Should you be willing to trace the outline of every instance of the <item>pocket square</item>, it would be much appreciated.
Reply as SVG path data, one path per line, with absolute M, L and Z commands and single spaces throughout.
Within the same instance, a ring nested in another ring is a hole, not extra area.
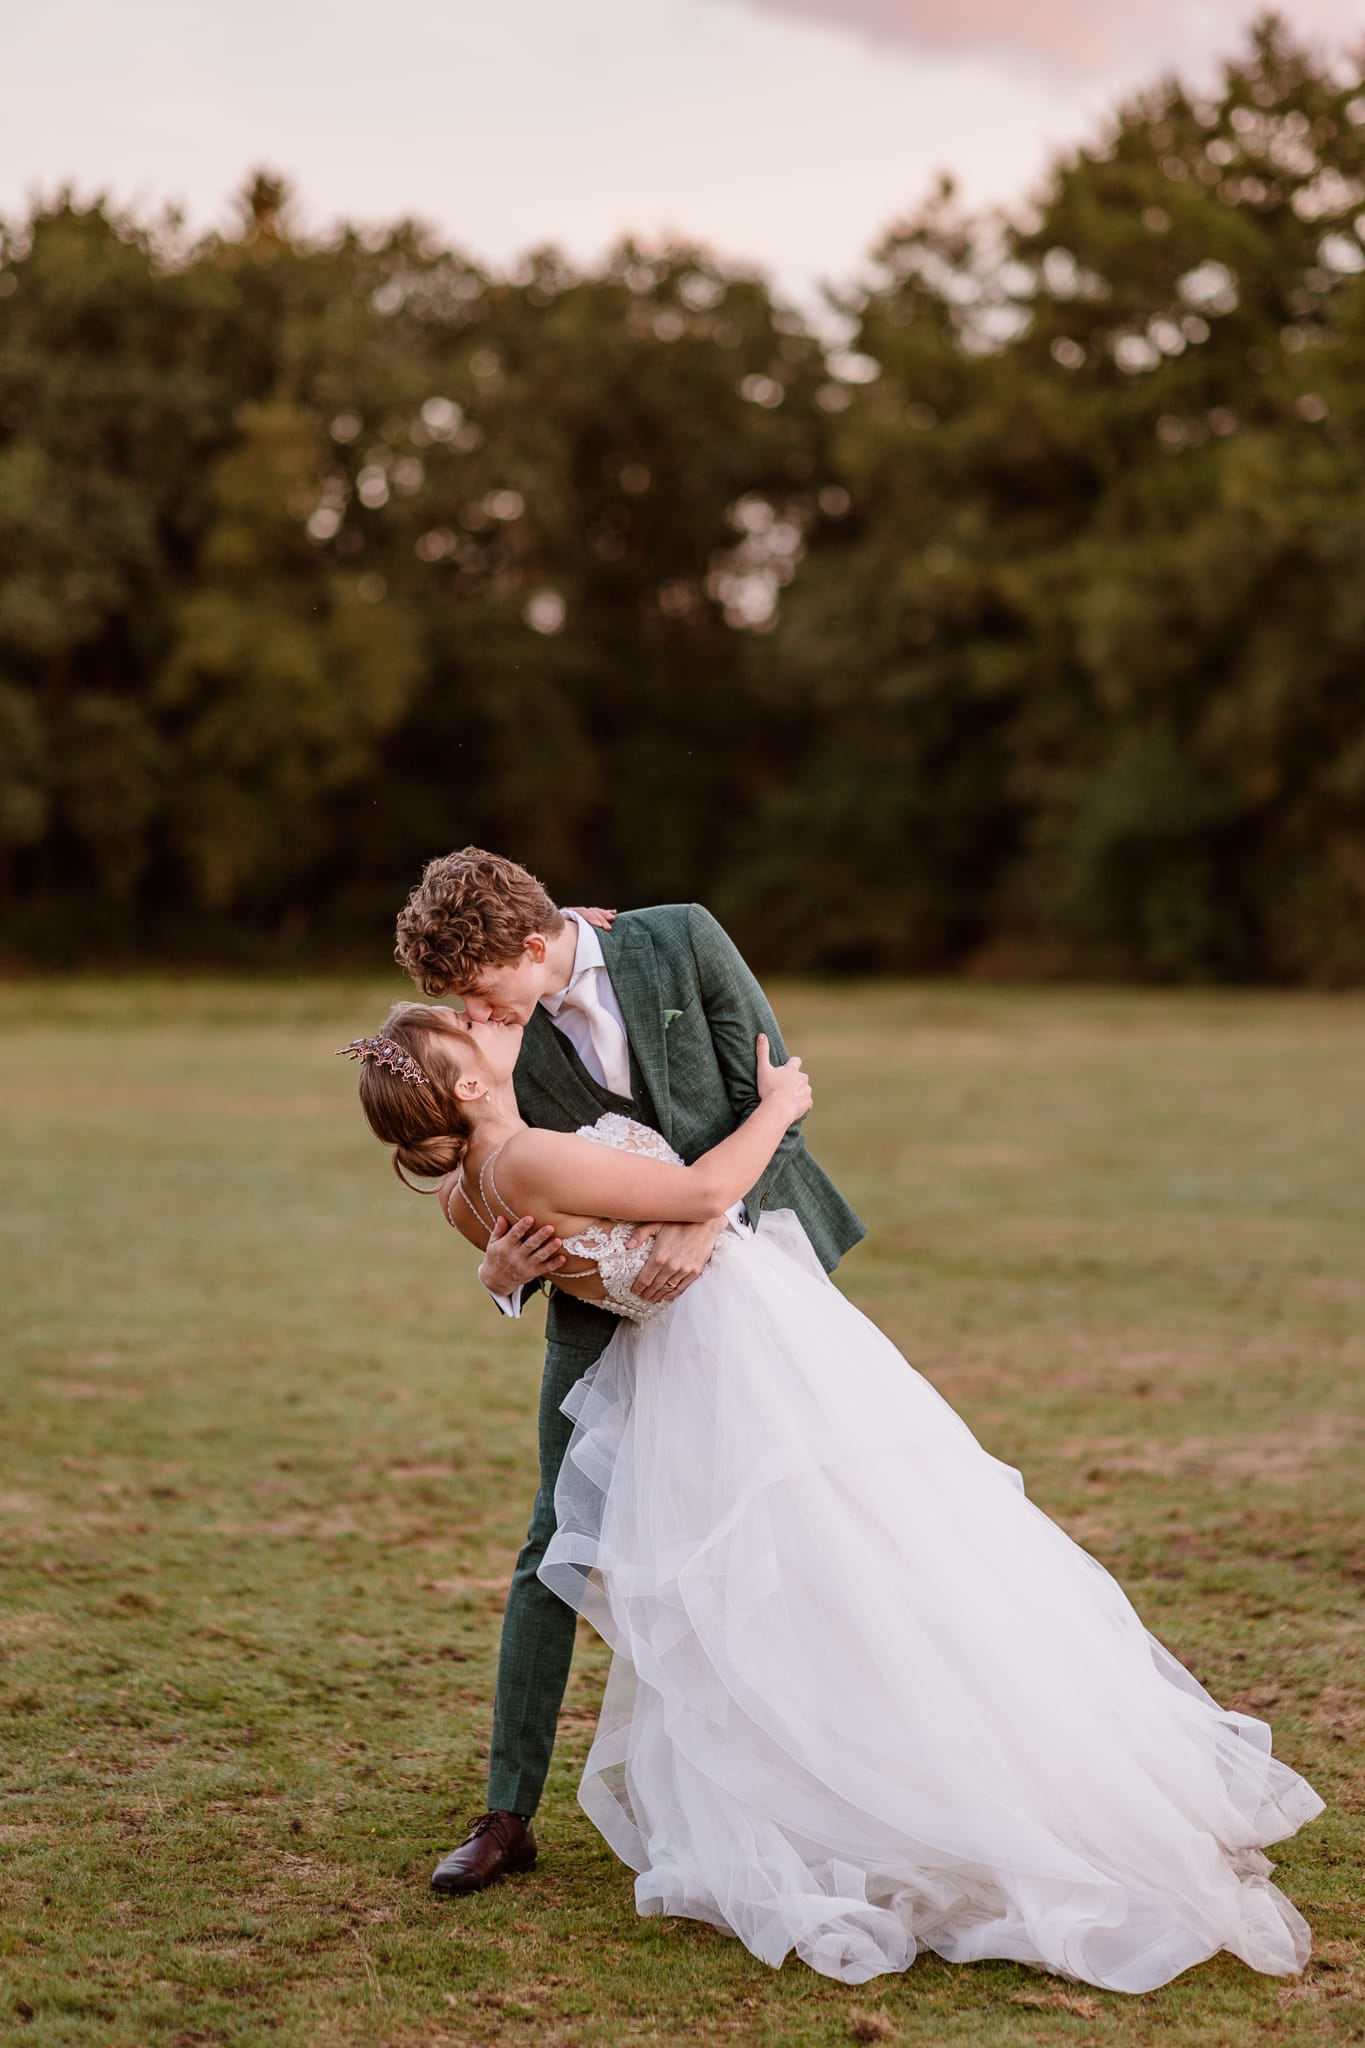
M 662 1013 L 662 1019 L 665 1030 L 669 1028 L 674 1020 L 683 1013 L 678 1009 L 665 1009 Z

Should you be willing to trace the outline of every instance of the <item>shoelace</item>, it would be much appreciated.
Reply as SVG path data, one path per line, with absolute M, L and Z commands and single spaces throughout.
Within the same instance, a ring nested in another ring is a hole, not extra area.
M 510 1816 L 490 1811 L 467 1823 L 471 1838 L 490 1831 L 500 1835 L 506 1832 L 504 1825 Z

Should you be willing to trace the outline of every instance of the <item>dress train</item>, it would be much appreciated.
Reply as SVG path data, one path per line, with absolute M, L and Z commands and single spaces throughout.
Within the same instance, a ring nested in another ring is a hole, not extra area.
M 579 1798 L 611 1846 L 634 1871 L 640 1912 L 692 1915 L 731 1932 L 772 1966 L 793 1950 L 819 1972 L 853 1983 L 908 1966 L 921 1946 L 954 1961 L 1004 1957 L 1117 1991 L 1146 1992 L 1224 1948 L 1261 1972 L 1295 1973 L 1309 1954 L 1308 1925 L 1272 1882 L 1263 1851 L 1323 1810 L 1306 1781 L 1272 1757 L 1264 1723 L 1221 1707 L 1147 1631 L 1113 1577 L 1027 1499 L 1019 1474 L 986 1453 L 948 1405 L 820 1270 L 794 1218 L 777 1216 L 755 1233 L 723 1237 L 710 1269 L 664 1314 L 622 1327 L 564 1405 L 576 1424 L 557 1490 L 558 1527 L 540 1576 L 592 1621 L 616 1654 Z

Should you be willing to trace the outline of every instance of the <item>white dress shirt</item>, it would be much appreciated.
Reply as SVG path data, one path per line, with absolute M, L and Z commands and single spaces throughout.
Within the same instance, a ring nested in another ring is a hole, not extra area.
M 591 996 L 619 1029 L 623 1043 L 628 1049 L 628 1037 L 621 1009 L 606 964 L 598 930 L 572 912 L 565 912 L 579 927 L 573 970 L 568 983 L 560 993 L 542 998 L 539 1005 L 574 1048 L 597 1083 L 629 1098 L 630 1092 L 627 1049 L 625 1072 L 609 1078 L 591 1034 L 589 1017 L 584 1009 L 575 1006 L 573 999 L 587 976 L 592 978 Z

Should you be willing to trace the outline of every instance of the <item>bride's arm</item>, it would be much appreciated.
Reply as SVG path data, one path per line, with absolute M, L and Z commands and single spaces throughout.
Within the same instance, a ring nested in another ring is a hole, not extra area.
M 629 1221 L 701 1223 L 722 1214 L 758 1179 L 790 1124 L 807 1113 L 811 1100 L 810 1085 L 798 1057 L 772 1068 L 766 1036 L 757 1040 L 758 1107 L 735 1131 L 688 1167 L 609 1148 L 591 1140 L 538 1129 L 522 1132 L 505 1147 L 498 1164 L 499 1193 L 516 1208 L 538 1215 L 597 1216 Z

